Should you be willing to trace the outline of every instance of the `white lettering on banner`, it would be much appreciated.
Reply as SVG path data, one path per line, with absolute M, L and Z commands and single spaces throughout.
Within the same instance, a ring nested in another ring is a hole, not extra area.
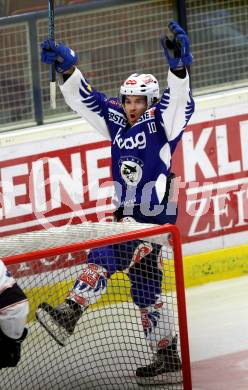
M 228 208 L 226 204 L 225 203 L 226 199 L 230 200 L 230 194 L 220 194 L 218 195 L 212 197 L 212 198 L 214 210 L 213 216 L 214 214 L 214 226 L 213 231 L 219 231 L 223 229 L 227 229 L 234 225 L 232 219 L 228 225 L 221 225 L 220 218 L 223 215 L 228 216 Z
M 37 213 L 38 212 L 43 212 L 47 210 L 46 195 L 45 188 L 44 167 L 44 161 L 42 160 L 38 160 L 32 163 L 32 173 L 30 176 L 30 185 L 32 186 L 33 190 L 33 196 L 34 206 L 33 206 Z
M 17 184 L 14 183 L 18 177 L 22 179 L 23 176 L 27 178 L 28 173 L 28 164 L 14 165 L 16 166 L 5 167 L 1 169 L 1 175 L 2 193 L 4 216 L 7 218 L 17 217 L 29 214 L 32 212 L 32 207 L 31 203 L 22 203 L 16 204 L 17 197 L 27 197 L 28 193 L 28 188 L 27 183 Z M 2 217 L 3 219 L 3 212 Z
M 4 235 L 37 227 L 55 226 L 59 224 L 74 223 L 85 220 L 101 220 L 113 211 L 111 200 L 113 185 L 111 181 L 111 150 L 109 142 L 100 140 L 91 134 L 91 139 L 83 135 L 69 135 L 62 143 L 48 144 L 47 140 L 37 146 L 32 143 L 20 145 L 18 150 L 6 148 L 2 157 L 0 170 L 1 182 L 0 232 Z M 183 178 L 180 187 L 185 188 L 179 195 L 182 219 L 178 218 L 178 223 L 182 231 L 183 241 L 195 241 L 213 236 L 248 230 L 248 115 L 242 111 L 236 116 L 216 117 L 217 107 L 203 123 L 195 123 L 187 128 L 173 156 L 176 175 Z M 136 128 L 123 136 L 120 128 L 114 141 L 116 148 L 127 149 L 145 149 L 147 141 L 145 134 Z M 124 122 L 114 111 L 110 116 L 121 127 Z M 136 202 L 133 195 L 132 198 L 124 200 L 124 204 L 129 206 Z M 146 185 L 142 194 L 150 199 Z M 148 134 L 153 133 L 154 129 L 150 128 Z M 54 258 L 50 264 L 55 265 Z M 145 208 L 144 214 L 148 214 Z
M 186 211 L 190 218 L 186 219 L 189 223 L 186 235 L 197 238 L 200 236 L 208 237 L 219 232 L 224 234 L 242 230 L 248 226 L 248 180 L 247 176 L 248 166 L 248 125 L 247 114 L 242 114 L 240 116 L 219 120 L 211 121 L 212 127 L 205 127 L 200 124 L 185 132 L 182 141 L 182 145 L 184 160 L 184 174 L 185 180 L 189 187 L 186 191 L 187 196 L 186 205 Z M 220 179 L 226 177 L 226 181 Z M 206 179 L 205 183 L 202 181 Z
M 239 121 L 240 135 L 241 159 L 233 161 L 228 160 L 231 153 L 231 149 L 236 147 L 228 143 L 228 127 L 226 124 L 222 125 L 218 125 L 214 127 L 204 128 L 194 145 L 194 131 L 188 131 L 183 134 L 182 142 L 184 161 L 184 176 L 186 182 L 195 181 L 197 180 L 197 175 L 196 168 L 198 165 L 202 173 L 205 178 L 213 178 L 218 176 L 222 176 L 230 174 L 235 174 L 248 169 L 248 121 Z M 208 155 L 205 149 L 212 134 L 215 138 L 217 162 L 216 172 L 213 165 L 215 150 L 215 145 L 213 148 L 212 155 Z M 237 137 L 239 138 L 238 130 L 237 132 Z
M 231 174 L 235 173 L 240 172 L 241 168 L 241 165 L 239 160 L 230 162 L 228 158 L 229 154 L 229 151 L 227 137 L 227 127 L 226 125 L 222 125 L 220 126 L 216 126 L 216 146 L 218 165 L 218 174 L 221 175 Z
M 247 120 L 245 121 L 241 121 L 240 124 L 240 131 L 241 145 L 241 149 L 243 165 L 243 170 L 248 170 L 248 122 Z
M 31 270 L 30 269 L 30 263 L 32 262 L 26 262 L 28 263 L 23 262 L 21 263 L 19 263 L 17 271 L 17 273 L 21 273 L 27 271 Z
M 146 138 L 145 133 L 144 131 L 136 134 L 135 137 L 131 137 L 125 138 L 126 139 L 121 138 L 120 132 L 122 131 L 122 128 L 120 128 L 117 133 L 114 140 L 113 144 L 117 144 L 120 149 L 124 149 L 122 148 L 129 149 L 135 149 L 133 148 L 144 149 L 146 146 Z
M 97 157 L 95 156 L 96 152 L 95 150 L 86 150 L 86 161 L 88 169 L 87 170 L 88 177 L 90 178 L 88 186 L 89 188 L 89 196 L 90 200 L 97 200 L 104 199 L 109 197 L 109 192 L 110 185 L 105 186 L 101 185 L 101 180 L 106 179 L 111 177 L 110 167 L 107 165 L 103 167 L 99 167 L 98 164 L 99 160 L 109 158 L 111 154 L 111 147 L 106 147 L 98 150 Z
M 234 191 L 237 187 L 236 181 L 234 179 L 232 187 L 231 185 L 232 181 L 221 183 L 223 185 L 218 187 L 218 183 L 212 185 L 212 189 L 217 188 L 217 194 L 215 195 L 205 192 L 202 193 L 202 197 L 199 199 L 196 198 L 187 200 L 187 213 L 193 217 L 188 236 L 198 236 L 203 234 L 207 234 L 211 232 L 216 232 L 229 229 L 236 227 L 248 225 L 248 179 L 243 179 L 243 184 L 241 187 L 240 191 Z M 238 220 L 236 224 L 229 216 L 229 208 L 232 209 L 232 203 L 237 205 L 237 212 Z M 204 215 L 208 214 L 210 209 L 212 210 L 211 214 L 213 218 L 212 222 L 204 223 Z M 198 194 L 204 187 L 197 187 Z M 231 200 L 231 195 L 235 199 Z M 227 187 L 224 187 L 225 183 Z M 190 188 L 187 192 L 191 190 Z M 201 225 L 201 228 L 198 226 Z
M 209 178 L 214 177 L 217 175 L 204 149 L 205 149 L 207 143 L 213 130 L 213 126 L 209 128 L 204 128 L 195 146 L 193 142 L 193 132 L 189 131 L 183 134 L 182 143 L 183 148 L 184 164 L 184 173 L 185 181 L 196 181 L 196 165 L 198 164 L 205 178 Z
M 235 194 L 237 198 L 238 214 L 238 222 L 236 225 L 237 227 L 246 225 L 248 220 L 248 190 L 247 188 L 245 189 L 240 190 L 242 191 L 234 192 L 234 196 Z
M 79 252 L 67 253 L 41 259 L 34 262 L 23 262 L 18 265 L 18 269 L 14 266 L 12 269 L 12 265 L 9 265 L 10 270 L 15 277 L 20 277 L 52 271 L 56 269 L 69 267 L 79 265 L 81 269 L 83 263 L 85 263 L 87 259 L 87 251 L 77 251 Z M 54 282 L 56 276 L 53 274 L 51 274 L 52 281 Z M 44 284 L 40 280 L 40 285 Z M 32 281 L 30 281 L 32 287 Z M 37 281 L 34 282 L 37 283 Z
M 47 259 L 48 258 L 41 259 L 40 262 L 45 266 L 51 266 L 57 263 L 60 257 L 60 255 L 58 255 Z
M 96 202 L 102 199 L 110 198 L 110 186 L 113 190 L 113 185 L 111 181 L 110 156 L 111 150 L 109 146 L 105 147 L 98 147 L 94 145 L 94 149 L 89 149 L 83 146 L 79 149 L 78 145 L 75 147 L 77 151 L 73 153 L 74 148 L 51 152 L 42 156 L 35 160 L 35 156 L 25 156 L 18 160 L 20 164 L 16 164 L 16 160 L 8 161 L 9 166 L 2 166 L 0 170 L 1 178 L 1 199 L 0 218 L 2 221 L 2 225 L 1 231 L 8 231 L 7 219 L 20 217 L 30 215 L 29 219 L 24 221 L 20 218 L 21 224 L 17 219 L 14 225 L 10 225 L 10 230 L 15 230 L 13 226 L 24 227 L 28 227 L 40 224 L 44 227 L 48 223 L 52 224 L 53 221 L 61 220 L 63 215 L 65 219 L 70 219 L 76 216 L 85 220 L 85 215 L 95 213 Z M 106 213 L 110 208 L 109 203 L 106 207 Z M 52 214 L 47 215 L 45 214 L 52 211 Z M 68 208 L 73 211 L 68 213 Z M 100 208 L 103 215 L 102 205 Z M 95 204 L 89 203 L 93 201 Z
M 207 224 L 206 228 L 200 231 L 200 230 L 197 231 L 198 224 L 203 215 L 207 213 L 209 209 L 210 202 L 210 198 L 203 198 L 198 200 L 198 199 L 191 201 L 192 200 L 187 201 L 187 212 L 192 216 L 194 216 L 189 230 L 189 234 L 187 235 L 191 236 L 210 233 L 209 232 L 210 230 L 210 226 L 211 225 Z M 199 203 L 199 206 L 197 210 L 193 214 L 192 211 L 192 206 L 193 206 L 195 210 L 195 206 Z
M 82 188 L 83 190 L 82 176 L 84 172 L 81 165 L 81 157 L 79 153 L 75 153 L 71 155 L 71 174 L 69 174 L 59 157 L 48 159 L 49 173 L 49 178 L 51 194 L 51 208 L 57 208 L 61 207 L 62 203 L 61 194 L 61 185 L 66 190 L 69 196 L 74 204 L 79 204 L 83 202 L 84 198 Z

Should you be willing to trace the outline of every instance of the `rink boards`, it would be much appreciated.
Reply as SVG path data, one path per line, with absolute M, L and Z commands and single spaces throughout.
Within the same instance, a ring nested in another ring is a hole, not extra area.
M 175 171 L 180 180 L 179 216 L 178 222 L 183 244 L 185 282 L 187 287 L 194 286 L 212 281 L 244 275 L 247 271 L 246 259 L 248 254 L 247 242 L 248 232 L 248 181 L 247 177 L 248 163 L 247 151 L 248 145 L 248 131 L 247 88 L 241 88 L 196 98 L 196 110 L 174 155 Z M 111 202 L 112 193 L 110 143 L 105 140 L 82 119 L 40 126 L 1 134 L 0 172 L 2 187 L 2 202 L 0 210 L 0 235 L 2 236 L 70 224 L 74 224 L 90 220 L 95 221 L 110 219 L 113 209 Z M 39 279 L 42 273 L 50 272 L 58 267 L 57 259 L 44 259 L 37 274 L 33 273 Z M 29 264 L 27 263 L 15 271 L 16 278 L 23 278 L 23 268 L 30 275 Z M 209 198 L 209 204 L 203 208 Z

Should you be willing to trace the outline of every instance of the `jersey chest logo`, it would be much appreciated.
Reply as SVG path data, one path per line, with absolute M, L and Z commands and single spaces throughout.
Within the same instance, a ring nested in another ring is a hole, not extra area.
M 120 173 L 120 174 L 122 178 L 128 186 L 136 186 L 140 181 L 142 177 L 143 171 L 142 169 L 144 164 L 143 163 L 140 159 L 132 157 L 125 157 L 119 161 Z
M 134 148 L 142 149 L 146 148 L 146 136 L 144 131 L 141 132 L 136 134 L 133 138 L 132 136 L 126 138 L 122 138 L 121 135 L 122 128 L 120 128 L 117 133 L 114 139 L 113 144 L 113 145 L 117 144 L 120 149 L 124 149 L 122 148 L 129 149 L 136 149 Z

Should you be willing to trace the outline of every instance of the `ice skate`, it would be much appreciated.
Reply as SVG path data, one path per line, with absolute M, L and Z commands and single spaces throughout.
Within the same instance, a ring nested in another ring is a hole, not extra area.
M 67 342 L 69 336 L 73 334 L 76 324 L 83 312 L 81 306 L 77 303 L 68 299 L 67 301 L 60 305 L 54 308 L 49 304 L 44 302 L 39 305 L 36 313 L 36 317 L 38 321 L 55 340 L 59 345 L 64 346 Z
M 136 380 L 138 384 L 143 386 L 150 385 L 166 384 L 181 383 L 182 381 L 181 361 L 177 349 L 177 341 L 174 337 L 172 344 L 165 349 L 160 349 L 154 358 L 153 362 L 149 365 L 137 368 L 136 373 Z

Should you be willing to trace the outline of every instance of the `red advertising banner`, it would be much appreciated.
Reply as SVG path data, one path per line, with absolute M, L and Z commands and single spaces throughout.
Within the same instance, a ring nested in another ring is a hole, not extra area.
M 81 139 L 65 147 L 56 149 L 56 142 L 53 150 L 46 151 L 46 145 L 39 154 L 29 154 L 32 147 L 18 157 L 0 162 L 1 187 L 0 226 L 0 236 L 63 225 L 70 223 L 81 223 L 87 220 L 96 221 L 108 218 L 113 210 L 111 199 L 113 187 L 111 181 L 111 154 L 109 141 L 88 142 L 86 133 L 84 145 Z M 179 196 L 178 200 L 179 210 L 178 222 L 184 243 L 196 241 L 226 234 L 248 230 L 248 114 L 189 125 L 173 157 L 173 170 L 178 177 Z
M 96 221 L 106 217 L 112 209 L 111 200 L 112 189 L 111 174 L 111 162 L 109 142 L 104 141 L 45 152 L 4 161 L 0 162 L 1 182 L 0 236 L 19 233 L 73 223 L 81 223 L 87 220 Z
M 189 125 L 173 157 L 173 170 L 180 179 L 178 224 L 182 235 L 183 242 L 190 242 L 228 234 L 248 230 L 248 114 Z

